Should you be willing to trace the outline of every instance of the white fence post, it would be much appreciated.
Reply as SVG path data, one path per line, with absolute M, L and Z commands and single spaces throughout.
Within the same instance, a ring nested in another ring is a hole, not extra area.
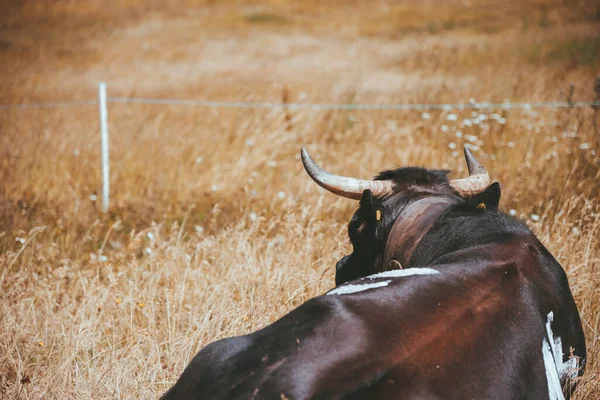
M 98 86 L 99 92 L 99 106 L 100 116 L 101 138 L 101 148 L 102 170 L 102 179 L 103 183 L 102 190 L 102 212 L 107 213 L 109 206 L 110 179 L 109 168 L 109 144 L 107 120 L 107 104 L 106 85 L 104 82 L 100 82 Z

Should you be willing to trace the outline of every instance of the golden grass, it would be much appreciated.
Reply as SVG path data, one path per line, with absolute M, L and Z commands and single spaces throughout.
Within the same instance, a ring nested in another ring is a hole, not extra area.
M 304 174 L 298 156 L 300 145 L 307 145 L 317 162 L 334 172 L 369 178 L 380 170 L 407 164 L 452 169 L 457 177 L 466 171 L 461 155 L 453 153 L 467 143 L 478 146 L 477 155 L 503 185 L 502 210 L 514 210 L 525 219 L 566 269 L 583 321 L 588 343 L 588 368 L 575 398 L 600 398 L 600 245 L 600 175 L 598 117 L 592 108 L 491 111 L 479 126 L 463 126 L 473 111 L 431 112 L 427 120 L 418 112 L 367 111 L 263 110 L 110 104 L 112 206 L 109 215 L 99 213 L 99 144 L 97 106 L 0 112 L 0 398 L 155 398 L 174 382 L 192 356 L 206 344 L 220 338 L 252 332 L 333 286 L 334 263 L 349 250 L 345 229 L 356 204 L 323 192 Z M 131 0 L 109 10 L 97 2 L 30 2 L 7 9 L 0 46 L 0 104 L 94 98 L 96 82 L 106 79 L 110 95 L 225 100 L 319 102 L 429 102 L 585 100 L 594 98 L 598 25 L 593 2 L 531 1 L 505 2 L 443 2 L 444 13 L 431 12 L 441 5 L 321 1 L 292 2 L 272 0 L 259 7 L 238 2 L 182 2 L 186 8 Z

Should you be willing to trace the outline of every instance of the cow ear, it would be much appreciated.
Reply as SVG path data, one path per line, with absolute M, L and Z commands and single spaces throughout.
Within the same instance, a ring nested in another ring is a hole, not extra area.
M 361 216 L 369 221 L 380 221 L 383 217 L 381 203 L 376 197 L 374 197 L 371 191 L 367 189 L 363 193 L 361 199 L 359 203 L 359 208 Z
M 359 209 L 363 212 L 367 214 L 369 213 L 373 213 L 375 208 L 374 202 L 374 198 L 371 191 L 371 190 L 366 189 L 368 190 L 364 190 L 361 198 L 359 204 Z
M 476 195 L 469 199 L 469 203 L 475 205 L 480 208 L 483 203 L 485 209 L 493 211 L 497 211 L 501 195 L 501 187 L 499 182 L 494 182 L 484 190 Z

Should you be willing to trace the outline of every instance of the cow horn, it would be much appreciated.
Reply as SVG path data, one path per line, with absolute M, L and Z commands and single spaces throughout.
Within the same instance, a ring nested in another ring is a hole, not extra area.
M 472 196 L 481 192 L 486 188 L 487 188 L 490 182 L 490 178 L 488 173 L 481 163 L 478 162 L 466 146 L 464 150 L 466 162 L 469 172 L 469 177 L 460 179 L 450 180 L 449 185 L 461 195 L 467 197 Z
M 337 195 L 356 200 L 360 199 L 364 190 L 370 190 L 376 198 L 389 194 L 393 192 L 393 185 L 392 181 L 384 180 L 365 180 L 348 177 L 340 176 L 329 173 L 318 166 L 310 156 L 304 146 L 301 150 L 301 156 L 304 167 L 311 178 L 319 185 L 329 191 Z

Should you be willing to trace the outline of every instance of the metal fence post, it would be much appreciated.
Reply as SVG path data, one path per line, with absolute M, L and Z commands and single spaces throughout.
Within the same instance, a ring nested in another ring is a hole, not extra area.
M 107 104 L 106 85 L 104 82 L 100 82 L 98 86 L 99 92 L 99 105 L 100 117 L 101 139 L 101 150 L 102 172 L 102 210 L 105 214 L 109 207 L 110 186 L 109 159 L 109 142 L 107 120 Z

